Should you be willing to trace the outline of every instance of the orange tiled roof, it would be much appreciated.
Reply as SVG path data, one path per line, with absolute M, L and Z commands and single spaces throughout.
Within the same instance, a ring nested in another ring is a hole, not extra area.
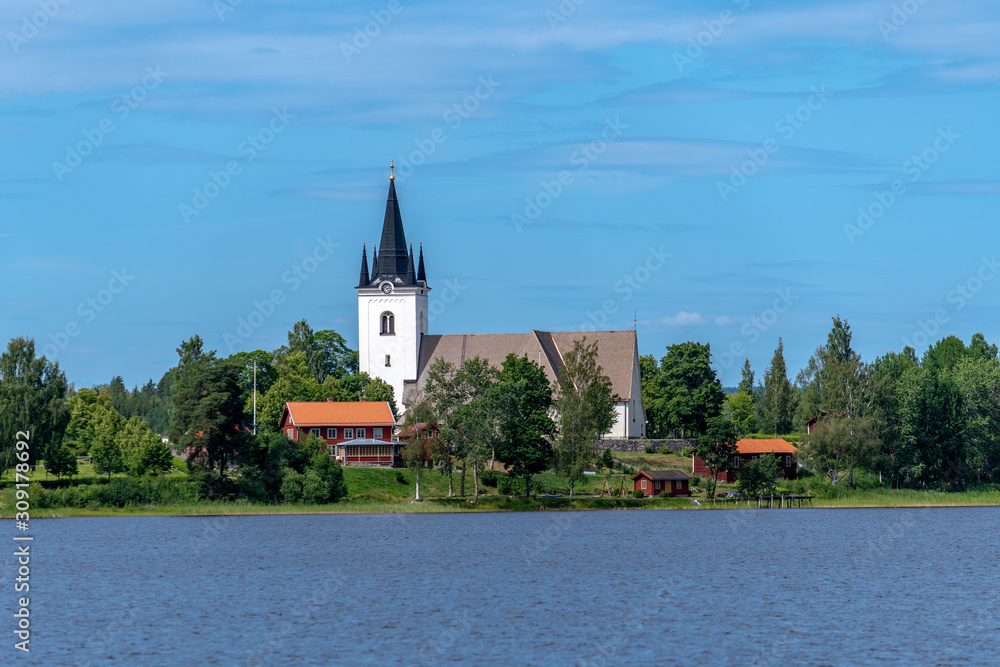
M 325 402 L 287 402 L 285 409 L 289 414 L 289 422 L 298 427 L 334 425 L 395 425 L 395 420 L 388 402 Z
M 738 440 L 736 444 L 739 454 L 764 454 L 768 453 L 785 454 L 794 454 L 798 451 L 795 446 L 781 438 L 769 439 L 745 439 Z

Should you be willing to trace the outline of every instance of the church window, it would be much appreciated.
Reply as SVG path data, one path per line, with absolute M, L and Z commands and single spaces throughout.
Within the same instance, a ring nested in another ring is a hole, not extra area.
M 386 368 L 391 366 L 391 359 L 390 355 L 385 355 L 385 364 Z
M 394 335 L 394 315 L 390 312 L 384 312 L 381 316 L 381 322 L 380 335 Z

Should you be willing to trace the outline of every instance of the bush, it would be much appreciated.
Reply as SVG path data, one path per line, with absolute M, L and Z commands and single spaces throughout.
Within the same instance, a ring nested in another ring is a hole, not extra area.
M 651 454 L 653 453 L 653 449 L 651 445 L 646 445 L 644 450 L 646 454 Z
M 635 498 L 643 498 L 645 495 L 643 491 L 639 489 L 637 489 L 632 492 L 632 496 Z
M 664 455 L 673 453 L 672 452 L 672 451 L 668 446 L 664 445 L 665 446 L 661 446 L 659 450 L 659 454 Z
M 598 462 L 599 466 L 608 469 L 612 469 L 614 465 L 614 460 L 612 451 L 610 448 L 606 448 L 603 452 Z
M 304 476 L 293 469 L 287 468 L 284 473 L 281 486 L 281 493 L 283 501 L 287 503 L 296 503 L 301 501 L 303 493 L 303 486 Z
M 661 498 L 670 498 L 674 497 L 674 494 L 667 491 L 663 491 L 659 496 Z
M 404 474 L 401 470 L 395 470 L 395 481 L 400 484 L 407 484 L 406 478 Z
M 518 483 L 518 479 L 506 473 L 502 473 L 498 475 L 497 484 L 498 493 L 501 495 L 511 496 L 523 493 L 524 488 L 523 483 Z
M 499 474 L 493 470 L 486 469 L 480 474 L 479 479 L 484 486 L 496 488 L 498 485 Z

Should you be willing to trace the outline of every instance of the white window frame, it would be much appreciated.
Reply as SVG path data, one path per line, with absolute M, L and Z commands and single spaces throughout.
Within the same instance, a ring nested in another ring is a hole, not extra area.
M 383 438 L 383 428 L 381 427 L 373 427 L 373 438 L 375 439 L 379 439 Z
M 328 427 L 327 430 L 327 439 L 336 439 L 337 437 L 337 428 L 335 427 Z
M 287 430 L 287 437 L 290 439 L 294 439 L 294 431 L 295 431 L 294 427 L 289 427 Z
M 320 428 L 316 427 L 315 428 L 311 428 L 310 431 L 311 435 L 318 437 L 320 437 L 320 432 L 321 434 Z
M 360 428 L 355 429 L 355 437 L 358 438 L 365 438 L 366 436 L 366 429 L 362 427 L 358 427 Z
M 641 488 L 642 490 L 646 490 L 647 488 L 647 480 L 643 479 L 642 481 L 641 479 Z
M 344 430 L 344 438 L 349 440 L 350 439 L 354 439 L 354 430 L 353 428 L 345 427 Z

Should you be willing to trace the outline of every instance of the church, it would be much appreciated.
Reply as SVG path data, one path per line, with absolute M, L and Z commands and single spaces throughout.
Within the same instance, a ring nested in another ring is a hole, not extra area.
M 436 359 L 442 358 L 460 369 L 465 360 L 480 357 L 499 368 L 509 353 L 527 357 L 541 365 L 553 387 L 557 384 L 558 374 L 563 365 L 563 354 L 572 349 L 575 340 L 586 336 L 588 343 L 598 342 L 599 365 L 611 381 L 617 421 L 605 438 L 620 439 L 646 437 L 646 418 L 643 406 L 636 331 L 632 330 L 565 333 L 538 331 L 524 333 L 431 335 L 428 329 L 428 281 L 422 244 L 416 257 L 411 243 L 407 245 L 393 175 L 390 181 L 380 242 L 372 251 L 370 270 L 367 247 L 363 246 L 358 287 L 359 370 L 382 379 L 392 386 L 400 410 L 413 403 L 426 383 L 428 370 Z

